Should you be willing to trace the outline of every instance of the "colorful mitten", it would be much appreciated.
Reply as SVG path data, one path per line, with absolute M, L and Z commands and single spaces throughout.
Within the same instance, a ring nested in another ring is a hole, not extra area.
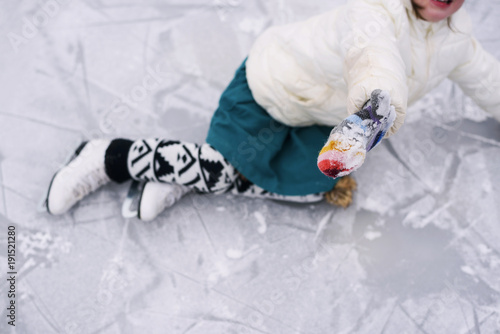
M 335 178 L 341 177 L 349 174 L 360 167 L 364 161 L 366 153 L 379 143 L 393 123 L 396 117 L 396 113 L 394 107 L 390 105 L 390 96 L 388 92 L 377 89 L 372 92 L 371 97 L 365 104 L 361 110 L 349 116 L 333 129 L 325 145 L 318 156 L 318 166 L 322 173 L 328 176 Z

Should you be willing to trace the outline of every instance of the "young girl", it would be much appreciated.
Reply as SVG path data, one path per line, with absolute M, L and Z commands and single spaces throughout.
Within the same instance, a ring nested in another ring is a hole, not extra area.
M 500 120 L 500 94 L 495 94 L 500 78 L 500 65 L 494 57 L 484 51 L 471 34 L 470 20 L 462 7 L 464 0 L 351 0 L 346 5 L 306 21 L 268 29 L 255 43 L 249 54 L 222 95 L 212 120 L 206 143 L 201 145 L 172 140 L 144 139 L 133 141 L 122 139 L 90 141 L 81 145 L 68 164 L 53 176 L 45 202 L 46 209 L 53 214 L 63 214 L 86 195 L 110 181 L 123 182 L 130 179 L 147 182 L 140 193 L 138 218 L 149 221 L 191 189 L 201 193 L 231 193 L 299 202 L 320 201 L 326 195 L 330 202 L 348 206 L 355 186 L 354 181 L 346 176 L 362 164 L 366 153 L 382 139 L 397 132 L 403 123 L 407 107 L 423 96 L 447 77 L 453 80 L 484 109 Z

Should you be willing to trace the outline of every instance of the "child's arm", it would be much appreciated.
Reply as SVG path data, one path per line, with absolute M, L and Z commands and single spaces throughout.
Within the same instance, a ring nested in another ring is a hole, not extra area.
M 487 52 L 486 52 L 475 38 L 471 37 L 468 43 L 464 62 L 453 70 L 449 76 L 449 78 L 457 83 L 465 93 L 473 99 L 478 105 L 491 114 L 495 118 L 500 121 L 500 62 Z
M 377 89 L 385 90 L 389 93 L 392 104 L 396 111 L 396 120 L 387 135 L 395 134 L 404 121 L 408 96 L 408 88 L 406 82 L 406 67 L 399 50 L 396 36 L 400 32 L 403 22 L 402 18 L 406 16 L 405 10 L 399 1 L 374 1 L 363 0 L 354 2 L 351 9 L 338 26 L 342 34 L 341 48 L 344 55 L 344 78 L 347 84 L 348 91 L 347 110 L 349 114 L 353 114 L 361 110 L 366 101 L 370 98 L 370 94 Z

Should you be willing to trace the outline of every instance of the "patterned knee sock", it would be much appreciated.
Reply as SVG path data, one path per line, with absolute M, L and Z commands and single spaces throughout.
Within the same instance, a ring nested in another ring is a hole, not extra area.
M 288 202 L 305 203 L 312 203 L 322 201 L 324 198 L 324 193 L 311 194 L 300 196 L 294 196 L 282 195 L 270 192 L 267 191 L 244 178 L 238 177 L 235 181 L 233 186 L 230 190 L 231 194 L 240 195 L 256 198 L 263 198 L 276 200 Z
M 238 174 L 234 167 L 227 162 L 222 155 L 208 144 L 199 145 L 185 142 L 154 139 L 138 140 L 133 143 L 129 151 L 127 160 L 128 170 L 133 179 L 150 181 L 174 183 L 183 185 L 204 193 L 222 193 L 228 190 L 235 180 Z

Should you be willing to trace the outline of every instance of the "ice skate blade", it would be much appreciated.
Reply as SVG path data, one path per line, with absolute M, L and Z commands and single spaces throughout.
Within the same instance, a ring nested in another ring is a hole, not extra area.
M 132 181 L 128 191 L 127 196 L 123 203 L 121 213 L 124 218 L 138 218 L 139 201 L 145 182 Z

